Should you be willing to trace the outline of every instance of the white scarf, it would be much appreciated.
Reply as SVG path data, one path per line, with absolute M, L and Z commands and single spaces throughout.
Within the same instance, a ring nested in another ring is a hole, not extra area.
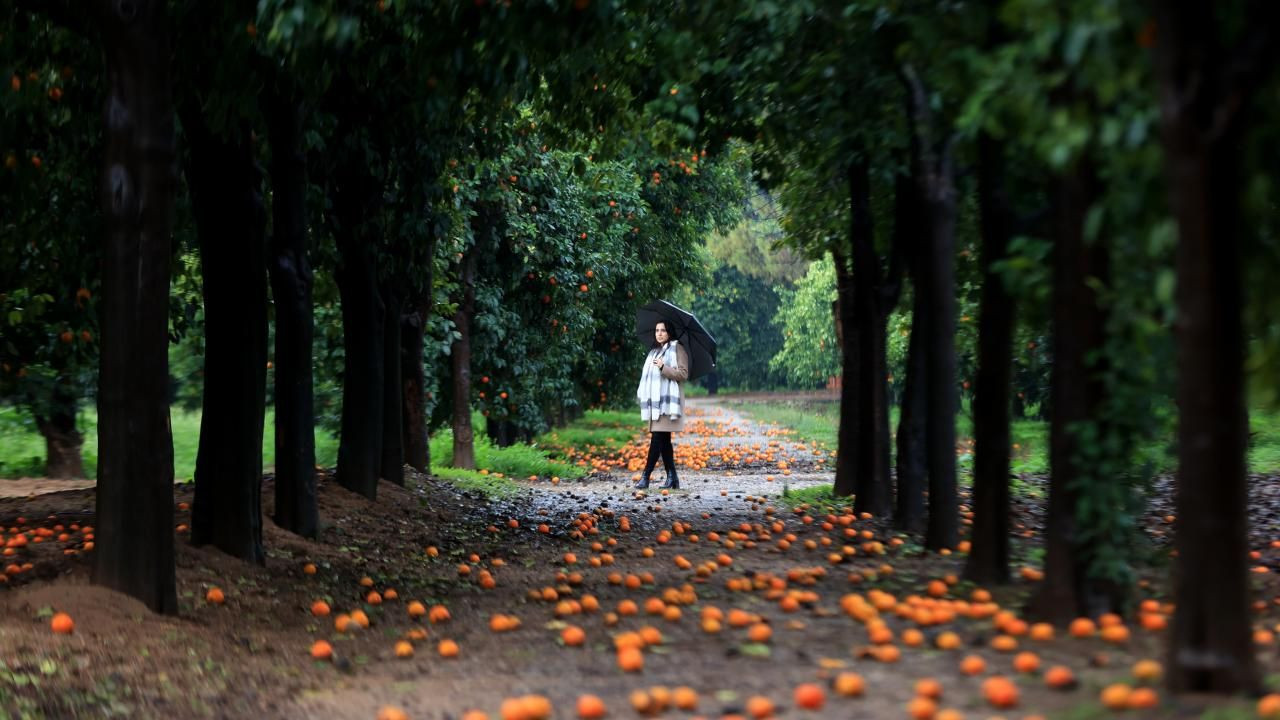
M 677 341 L 671 341 L 663 347 L 651 350 L 646 358 L 637 392 L 637 396 L 641 409 L 642 420 L 655 421 L 664 415 L 672 419 L 680 418 L 682 411 L 681 389 L 678 383 L 662 375 L 661 371 L 652 363 L 655 358 L 662 356 L 664 365 L 674 367 L 678 366 Z

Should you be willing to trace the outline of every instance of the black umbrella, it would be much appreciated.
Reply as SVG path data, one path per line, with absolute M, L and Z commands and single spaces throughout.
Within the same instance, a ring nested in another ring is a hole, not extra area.
M 714 338 L 691 313 L 663 300 L 655 300 L 638 309 L 636 320 L 636 334 L 645 348 L 654 344 L 654 328 L 658 322 L 664 322 L 671 337 L 684 345 L 689 355 L 689 381 L 714 371 L 717 346 Z

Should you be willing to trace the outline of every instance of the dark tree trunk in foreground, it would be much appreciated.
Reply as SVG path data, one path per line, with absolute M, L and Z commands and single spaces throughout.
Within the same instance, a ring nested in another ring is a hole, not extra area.
M 316 538 L 319 524 L 315 482 L 314 403 L 312 365 L 313 320 L 312 281 L 306 220 L 306 163 L 302 145 L 303 107 L 271 91 L 265 99 L 269 141 L 271 146 L 272 216 L 273 226 L 268 267 L 275 313 L 274 387 L 275 411 L 275 521 L 278 526 L 305 537 Z
M 384 348 L 385 308 L 379 292 L 376 239 L 370 231 L 372 210 L 369 198 L 359 197 L 374 181 L 359 170 L 348 167 L 339 176 L 344 187 L 336 188 L 333 205 L 336 218 L 335 234 L 341 258 L 336 278 L 341 297 L 345 359 L 343 378 L 343 401 L 337 479 L 342 486 L 371 500 L 375 499 L 382 458 Z
M 175 150 L 170 47 L 163 2 L 139 0 L 129 4 L 99 3 L 94 6 L 106 61 L 105 159 L 101 190 L 108 231 L 103 261 L 96 546 L 93 556 L 93 582 L 139 599 L 155 612 L 177 612 L 173 520 L 173 452 L 169 421 L 167 345 L 171 223 L 174 183 L 173 170 Z
M 460 272 L 461 297 L 454 317 L 455 329 L 459 336 L 453 343 L 450 358 L 452 371 L 453 413 L 452 417 L 453 451 L 452 467 L 475 469 L 474 436 L 470 413 L 471 371 L 471 321 L 474 311 L 475 293 L 476 249 L 474 245 L 465 251 Z
M 384 364 L 383 387 L 383 421 L 381 449 L 380 475 L 383 479 L 404 486 L 404 449 L 402 443 L 402 400 L 403 396 L 401 360 L 401 316 L 402 298 L 394 289 L 386 289 L 384 293 L 385 303 L 385 320 L 383 360 Z
M 45 476 L 51 478 L 68 479 L 85 477 L 81 453 L 83 438 L 76 425 L 77 403 L 78 397 L 69 377 L 60 372 L 54 380 L 48 411 L 35 417 L 37 427 L 46 442 L 46 459 Z
M 430 309 L 429 299 L 423 298 L 411 303 L 412 311 L 402 315 L 400 325 L 401 341 L 402 427 L 405 462 L 420 472 L 430 472 L 430 458 L 428 438 L 428 425 L 425 409 L 426 382 L 424 364 L 424 336 L 426 320 Z M 431 285 L 429 276 L 425 282 L 427 288 Z
M 855 315 L 855 291 L 851 257 L 844 251 L 832 251 L 836 274 L 837 299 L 833 305 L 833 313 L 836 317 L 837 340 L 841 348 L 842 362 L 839 422 L 837 441 L 837 452 L 833 493 L 838 496 L 849 496 L 857 491 L 859 420 L 858 406 L 859 402 L 858 367 L 860 334 L 862 329 L 858 327 Z
M 880 258 L 875 251 L 873 219 L 871 214 L 869 165 L 865 160 L 851 164 L 848 177 L 849 182 L 856 324 L 860 330 L 858 337 L 858 439 L 856 465 L 856 494 L 855 511 L 888 517 L 892 508 L 890 476 L 889 427 L 887 385 L 886 329 L 889 312 L 896 303 L 896 289 L 888 292 Z
M 261 510 L 262 449 L 267 344 L 266 312 L 265 217 L 260 190 L 261 176 L 255 164 L 248 129 L 232 130 L 230 140 L 218 137 L 207 127 L 198 107 L 185 107 L 182 117 L 190 158 L 188 177 L 201 252 L 205 321 L 204 392 L 192 511 L 192 544 L 212 544 L 222 551 L 252 563 L 264 564 Z
M 935 146 L 931 115 L 923 86 L 911 68 L 905 67 L 902 74 L 906 87 L 912 134 L 913 173 L 919 188 L 924 228 L 921 251 L 916 256 L 917 281 L 916 289 L 927 318 L 928 333 L 924 336 L 926 413 L 926 455 L 928 471 L 929 511 L 925 542 L 927 549 L 954 548 L 958 542 L 958 505 L 956 489 L 955 419 L 958 403 L 956 382 L 955 329 L 955 275 L 954 271 L 956 200 L 951 152 L 953 136 Z
M 1085 238 L 1085 218 L 1100 192 L 1096 175 L 1088 159 L 1081 159 L 1061 177 L 1058 199 L 1058 236 L 1054 247 L 1053 338 L 1054 361 L 1051 378 L 1050 455 L 1051 477 L 1046 521 L 1044 578 L 1029 604 L 1029 612 L 1037 618 L 1064 625 L 1074 618 L 1124 610 L 1119 605 L 1120 588 L 1089 577 L 1088 568 L 1093 549 L 1079 527 L 1076 512 L 1079 494 L 1075 487 L 1089 469 L 1080 465 L 1080 438 L 1075 429 L 1078 423 L 1089 421 L 1099 422 L 1104 389 L 1100 376 L 1104 369 L 1089 358 L 1100 349 L 1105 338 L 1106 313 L 1091 283 L 1108 282 L 1107 254 L 1104 242 Z M 1113 481 L 1109 478 L 1091 478 L 1090 482 Z
M 918 532 L 923 528 L 925 519 L 925 486 L 927 478 L 925 455 L 925 426 L 926 399 L 923 390 L 925 368 L 922 341 L 926 334 L 925 319 L 926 312 L 921 305 L 921 295 L 916 290 L 912 296 L 912 321 L 907 353 L 903 393 L 901 398 L 899 422 L 896 435 L 896 500 L 894 520 L 897 527 L 908 532 Z M 910 276 L 919 280 L 917 270 L 919 237 L 921 232 L 918 187 L 909 175 L 898 175 L 895 184 L 895 204 L 894 247 Z
M 1174 569 L 1176 610 L 1170 639 L 1168 683 L 1172 691 L 1230 693 L 1258 690 L 1259 675 L 1251 637 L 1248 567 L 1246 453 L 1248 428 L 1243 367 L 1245 350 L 1242 317 L 1240 238 L 1241 150 L 1249 101 L 1274 57 L 1279 10 L 1274 2 L 1249 3 L 1241 36 L 1230 49 L 1220 45 L 1222 4 L 1153 3 L 1158 21 L 1157 62 L 1170 201 L 1179 229 L 1177 261 L 1178 448 L 1179 466 L 1175 494 L 1177 555 Z
M 925 394 L 925 358 L 923 340 L 927 333 L 927 322 L 919 294 L 916 290 L 913 295 L 912 320 L 906 362 L 906 373 L 896 438 L 896 461 L 897 491 L 895 521 L 896 527 L 909 532 L 917 532 L 923 528 L 925 520 L 925 491 L 927 479 L 925 414 L 927 410 L 927 400 Z
M 1006 259 L 1011 231 L 1011 215 L 1005 180 L 1004 146 L 985 133 L 978 138 L 979 160 L 979 195 L 982 240 L 981 259 L 983 274 L 978 333 L 978 366 L 973 403 L 975 449 L 972 504 L 974 515 L 970 551 L 963 572 L 965 578 L 980 584 L 1003 584 L 1009 580 L 1010 446 L 1010 406 L 1014 300 L 993 264 Z

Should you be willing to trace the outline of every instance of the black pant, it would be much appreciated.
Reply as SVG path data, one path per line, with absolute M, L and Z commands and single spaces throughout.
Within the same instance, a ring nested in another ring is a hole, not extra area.
M 664 467 L 669 475 L 675 471 L 674 458 L 674 451 L 671 439 L 671 431 L 653 431 L 647 457 L 644 473 L 644 477 L 649 477 L 653 470 L 659 457 L 661 457 Z

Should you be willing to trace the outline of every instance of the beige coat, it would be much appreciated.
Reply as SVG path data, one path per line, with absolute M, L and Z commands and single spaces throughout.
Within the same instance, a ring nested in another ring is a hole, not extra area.
M 689 361 L 687 352 L 682 344 L 677 343 L 677 365 L 673 367 L 669 365 L 664 366 L 660 371 L 663 376 L 676 382 L 681 398 L 681 405 L 684 409 L 683 383 L 689 376 Z M 666 415 L 661 415 L 658 420 L 652 420 L 648 422 L 650 432 L 658 431 L 667 432 L 678 432 L 684 430 L 684 413 L 678 418 L 672 419 Z

